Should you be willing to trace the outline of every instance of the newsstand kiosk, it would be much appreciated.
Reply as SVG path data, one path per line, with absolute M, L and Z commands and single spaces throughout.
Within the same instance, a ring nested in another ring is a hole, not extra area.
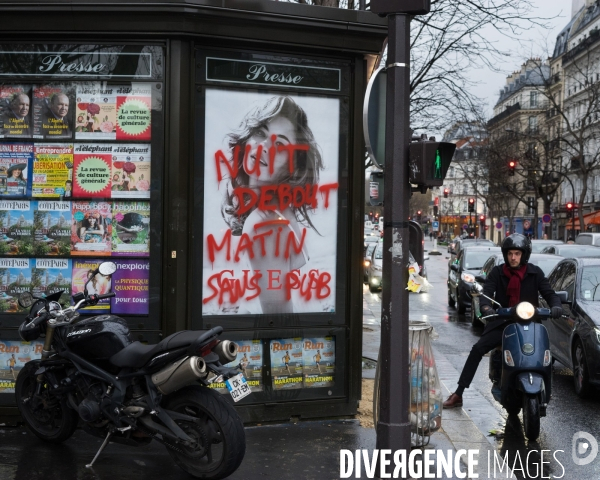
M 40 356 L 41 344 L 21 342 L 16 331 L 25 316 L 16 299 L 23 290 L 39 295 L 63 291 L 63 302 L 82 289 L 91 270 L 104 260 L 116 262 L 117 272 L 89 285 L 97 293 L 115 292 L 117 296 L 80 314 L 112 313 L 126 318 L 135 340 L 153 343 L 176 331 L 224 326 L 226 337 L 239 343 L 238 365 L 254 392 L 235 405 L 246 423 L 356 414 L 361 385 L 364 142 L 362 132 L 362 108 L 365 86 L 387 34 L 386 21 L 368 12 L 259 0 L 251 2 L 202 0 L 110 2 L 83 0 L 63 4 L 54 2 L 18 3 L 0 1 L 3 26 L 0 36 L 0 415 L 15 418 L 14 379 L 26 361 Z M 226 393 L 223 384 L 213 386 Z

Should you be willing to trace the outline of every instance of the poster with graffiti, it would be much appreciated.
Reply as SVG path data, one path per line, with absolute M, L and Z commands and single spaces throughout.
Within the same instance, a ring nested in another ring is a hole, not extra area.
M 252 392 L 258 392 L 263 391 L 263 382 L 262 378 L 263 370 L 263 344 L 261 340 L 239 340 L 235 342 L 238 346 L 238 354 L 236 360 L 225 365 L 230 368 L 237 368 L 245 377 Z M 209 385 L 221 393 L 228 394 L 229 392 L 226 386 L 225 382 L 216 382 Z
M 290 338 L 288 339 L 279 339 L 271 340 L 270 345 L 271 371 L 272 385 L 274 390 L 293 389 L 298 389 L 303 387 L 303 338 Z
M 204 315 L 265 314 L 284 314 L 334 312 L 336 287 L 339 142 L 339 98 L 286 95 L 208 88 L 205 97 L 206 110 L 204 192 L 204 246 L 202 295 Z
M 304 338 L 303 343 L 304 388 L 326 387 L 330 387 L 334 385 L 335 364 L 335 341 L 334 337 L 328 336 L 327 337 L 309 338 Z
M 30 309 L 21 307 L 18 303 L 18 297 L 22 292 L 32 292 L 32 271 L 33 259 L 25 258 L 0 258 L 0 313 L 21 313 Z
M 15 382 L 19 372 L 24 366 L 29 361 L 41 358 L 43 343 L 39 341 L 29 342 L 4 340 L 0 342 L 0 393 L 14 393 L 15 386 Z

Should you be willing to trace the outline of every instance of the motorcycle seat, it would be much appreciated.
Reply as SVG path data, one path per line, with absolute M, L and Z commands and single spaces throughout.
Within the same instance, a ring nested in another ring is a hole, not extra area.
M 154 355 L 178 348 L 189 346 L 201 338 L 204 334 L 212 333 L 212 330 L 207 331 L 201 330 L 184 330 L 173 334 L 167 337 L 157 344 L 149 345 L 144 344 L 138 341 L 132 343 L 114 355 L 109 359 L 110 363 L 121 368 L 129 367 L 134 368 L 142 368 Z

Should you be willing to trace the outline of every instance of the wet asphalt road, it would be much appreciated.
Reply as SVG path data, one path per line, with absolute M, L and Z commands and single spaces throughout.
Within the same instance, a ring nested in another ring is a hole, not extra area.
M 583 466 L 576 465 L 572 459 L 572 440 L 576 432 L 582 431 L 592 434 L 600 443 L 600 391 L 596 391 L 590 399 L 582 400 L 574 393 L 572 371 L 555 362 L 552 398 L 547 409 L 547 416 L 541 419 L 541 432 L 537 442 L 530 442 L 524 436 L 520 417 L 511 418 L 493 398 L 490 391 L 491 383 L 488 377 L 488 358 L 484 357 L 471 386 L 484 396 L 498 413 L 498 427 L 505 435 L 497 443 L 499 453 L 503 456 L 508 452 L 510 466 L 516 463 L 514 473 L 517 478 L 533 478 L 600 479 L 600 454 L 590 464 Z M 470 323 L 468 310 L 466 315 L 458 315 L 455 309 L 447 306 L 447 289 L 448 255 L 445 247 L 439 247 L 442 256 L 431 256 L 427 263 L 429 280 L 434 287 L 429 294 L 410 294 L 410 319 L 427 318 L 439 334 L 439 339 L 434 342 L 434 348 L 445 356 L 459 373 L 471 348 L 483 331 L 473 328 Z M 541 450 L 550 450 L 543 454 L 544 465 L 542 469 Z M 426 249 L 431 249 L 432 243 L 427 240 Z M 478 408 L 465 403 L 464 408 Z M 523 468 L 521 472 L 519 460 L 522 460 Z M 448 385 L 451 390 L 456 386 Z M 590 445 L 586 453 L 592 450 Z

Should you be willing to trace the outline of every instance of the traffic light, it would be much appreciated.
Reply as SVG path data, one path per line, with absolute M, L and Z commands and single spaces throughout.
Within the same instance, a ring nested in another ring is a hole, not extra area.
M 469 198 L 468 201 L 468 211 L 469 213 L 473 213 L 475 210 L 475 199 L 473 198 Z
M 449 193 L 449 189 L 445 188 L 443 194 L 444 194 L 444 198 L 448 198 L 450 191 Z
M 436 205 L 434 205 L 433 208 L 433 215 L 436 216 L 438 215 L 439 211 L 439 207 Z
M 480 218 L 480 222 L 483 222 L 481 223 L 485 222 L 485 217 L 486 219 L 485 215 L 481 215 Z
M 421 140 L 410 144 L 409 149 L 409 182 L 424 188 L 423 194 L 428 187 L 442 186 L 456 147 L 455 143 L 443 142 L 438 142 L 427 140 Z
M 508 175 L 510 176 L 514 176 L 515 174 L 515 170 L 517 162 L 513 160 L 510 160 L 508 164 Z
M 371 206 L 382 206 L 384 198 L 384 176 L 383 172 L 372 172 L 370 177 L 369 196 L 369 201 Z
M 572 210 L 573 212 L 574 206 L 573 202 L 567 202 L 566 207 L 567 211 L 571 212 Z
M 417 222 L 420 223 L 421 223 L 421 214 L 422 214 L 421 210 L 418 210 L 417 213 Z

